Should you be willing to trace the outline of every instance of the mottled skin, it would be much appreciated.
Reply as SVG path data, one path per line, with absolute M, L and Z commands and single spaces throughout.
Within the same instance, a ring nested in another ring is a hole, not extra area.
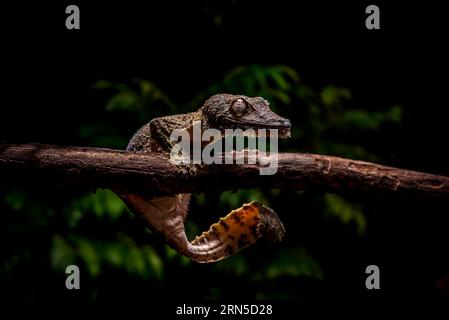
M 262 237 L 272 241 L 280 241 L 285 233 L 282 223 L 273 210 L 254 201 L 234 210 L 192 241 L 188 241 L 185 233 L 184 222 L 187 215 L 190 198 L 190 194 L 179 194 L 175 196 L 151 198 L 142 194 L 120 194 L 123 200 L 134 213 L 143 219 L 152 230 L 163 235 L 168 243 L 173 249 L 197 262 L 213 262 L 224 258 L 254 243 Z M 209 128 L 219 129 L 223 134 L 225 129 L 256 129 L 260 128 L 271 129 L 278 129 L 280 138 L 284 138 L 290 136 L 290 122 L 272 112 L 267 101 L 260 97 L 251 98 L 239 95 L 220 94 L 210 97 L 198 111 L 185 114 L 168 116 L 154 119 L 137 131 L 128 144 L 127 150 L 137 152 L 162 152 L 168 155 L 175 142 L 169 140 L 171 132 L 176 129 L 184 129 L 190 132 L 194 121 L 201 121 L 203 130 Z

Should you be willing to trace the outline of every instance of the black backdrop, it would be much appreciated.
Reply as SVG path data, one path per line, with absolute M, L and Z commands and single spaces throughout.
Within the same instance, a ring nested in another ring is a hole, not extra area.
M 235 65 L 250 63 L 284 63 L 295 67 L 307 83 L 317 87 L 329 83 L 350 87 L 358 100 L 369 106 L 394 102 L 405 105 L 405 115 L 409 120 L 399 135 L 390 137 L 388 148 L 397 151 L 388 164 L 405 168 L 449 175 L 449 160 L 446 154 L 448 142 L 447 24 L 439 3 L 413 4 L 404 1 L 396 4 L 376 2 L 381 8 L 381 30 L 369 31 L 364 28 L 364 9 L 369 3 L 281 1 L 237 1 L 211 2 L 207 7 L 211 14 L 204 14 L 204 2 L 195 3 L 166 1 L 162 3 L 128 1 L 112 2 L 74 1 L 81 9 L 81 30 L 65 30 L 65 8 L 69 2 L 51 3 L 24 2 L 1 4 L 1 64 L 2 92 L 0 122 L 0 141 L 11 143 L 39 142 L 70 145 L 75 142 L 76 127 L 88 117 L 95 98 L 91 96 L 90 85 L 100 78 L 122 80 L 137 76 L 159 79 L 161 87 L 177 99 L 189 100 L 213 77 L 218 77 Z M 380 217 L 371 221 L 381 232 L 369 235 L 363 243 L 342 255 L 324 255 L 329 259 L 339 260 L 329 272 L 333 281 L 329 296 L 381 295 L 390 298 L 419 296 L 420 292 L 432 292 L 433 280 L 449 272 L 446 260 L 449 245 L 447 203 L 391 202 L 376 206 L 380 215 L 391 215 L 388 225 Z M 365 292 L 356 285 L 363 267 L 375 260 L 384 270 L 381 293 Z M 224 12 L 221 27 L 214 27 L 213 11 Z M 326 244 L 335 235 L 330 231 L 329 239 L 321 239 Z M 359 258 L 356 265 L 352 259 L 356 254 Z M 419 225 L 420 234 L 415 233 Z
M 234 66 L 249 63 L 285 63 L 296 67 L 306 83 L 317 85 L 329 83 L 349 87 L 368 104 L 375 105 L 387 100 L 407 104 L 407 112 L 422 120 L 417 128 L 409 128 L 395 141 L 400 149 L 405 145 L 417 145 L 415 154 L 404 154 L 408 161 L 416 159 L 414 169 L 431 170 L 444 170 L 444 146 L 446 135 L 445 99 L 447 64 L 446 32 L 443 9 L 436 4 L 381 3 L 381 30 L 369 31 L 364 26 L 366 3 L 352 3 L 340 4 L 317 1 L 312 3 L 283 1 L 270 2 L 258 1 L 234 1 L 211 2 L 206 10 L 205 1 L 192 4 L 181 2 L 85 2 L 80 1 L 82 26 L 78 31 L 65 29 L 65 8 L 68 3 L 31 3 L 5 4 L 2 9 L 2 57 L 3 101 L 27 107 L 26 117 L 13 113 L 18 109 L 9 103 L 1 109 L 10 116 L 2 116 L 1 137 L 7 141 L 33 141 L 67 143 L 59 140 L 55 132 L 71 130 L 69 124 L 76 123 L 79 108 L 90 108 L 86 103 L 89 86 L 97 79 L 128 79 L 132 77 L 152 77 L 160 79 L 161 85 L 167 92 L 181 99 L 191 98 L 215 73 L 217 77 Z M 213 11 L 224 13 L 221 27 L 214 27 Z M 427 158 L 427 153 L 433 160 L 427 165 L 416 158 Z

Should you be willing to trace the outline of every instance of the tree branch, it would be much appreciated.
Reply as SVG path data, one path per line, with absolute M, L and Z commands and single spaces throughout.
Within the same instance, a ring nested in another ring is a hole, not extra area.
M 41 185 L 45 183 L 53 183 L 71 186 L 92 188 L 99 187 L 110 188 L 114 190 L 145 191 L 155 195 L 163 195 L 211 190 L 222 190 L 248 188 L 308 189 L 341 193 L 368 193 L 373 196 L 400 195 L 415 197 L 449 197 L 449 177 L 442 176 L 389 167 L 371 163 L 322 155 L 295 153 L 279 153 L 278 173 L 271 176 L 259 175 L 259 166 L 246 164 L 236 165 L 212 165 L 199 167 L 195 172 L 181 173 L 179 168 L 169 163 L 167 158 L 159 154 L 142 154 L 108 149 L 28 144 L 19 145 L 7 144 L 0 144 L 0 178 L 4 181 L 14 182 L 19 181 Z

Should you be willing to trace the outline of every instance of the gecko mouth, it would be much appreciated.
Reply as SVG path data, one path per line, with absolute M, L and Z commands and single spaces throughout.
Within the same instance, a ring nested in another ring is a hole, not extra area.
M 290 128 L 285 128 L 287 129 L 278 129 L 278 134 L 279 138 L 284 139 L 290 138 L 291 137 L 291 133 Z
M 252 137 L 258 137 L 258 129 L 263 129 L 267 130 L 266 135 L 268 137 L 270 137 L 270 129 L 274 129 L 277 130 L 277 136 L 281 139 L 288 139 L 291 135 L 290 128 L 291 130 L 291 125 L 289 120 L 281 118 L 280 120 L 275 120 L 272 122 L 268 121 L 264 123 L 260 122 L 245 122 L 237 121 L 234 119 L 227 117 L 223 118 L 234 127 L 244 130 L 243 136 Z M 251 129 L 255 131 L 255 135 L 251 130 Z

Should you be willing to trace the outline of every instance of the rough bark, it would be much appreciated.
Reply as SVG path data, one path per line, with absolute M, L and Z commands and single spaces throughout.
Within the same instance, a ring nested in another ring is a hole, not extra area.
M 135 153 L 109 149 L 28 144 L 19 145 L 7 144 L 0 144 L 0 179 L 4 182 L 14 183 L 19 182 L 34 183 L 40 186 L 54 183 L 59 185 L 94 188 L 99 187 L 131 191 L 145 191 L 154 195 L 199 192 L 213 189 L 220 190 L 252 188 L 308 189 L 341 193 L 361 193 L 376 197 L 385 195 L 417 197 L 449 197 L 449 177 L 390 167 L 366 162 L 321 155 L 296 153 L 280 153 L 277 174 L 270 176 L 259 175 L 259 166 L 250 164 L 201 166 L 194 171 L 181 172 L 177 166 L 172 165 L 164 155 Z

